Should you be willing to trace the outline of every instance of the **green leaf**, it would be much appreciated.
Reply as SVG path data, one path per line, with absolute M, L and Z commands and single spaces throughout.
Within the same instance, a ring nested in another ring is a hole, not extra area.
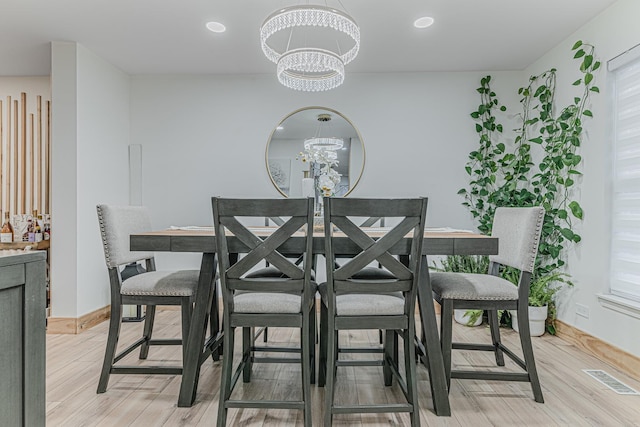
M 585 55 L 585 51 L 583 49 L 579 49 L 574 56 L 575 59 L 583 57 Z
M 465 194 L 467 193 L 466 189 L 461 189 L 456 193 L 459 195 Z
M 592 65 L 593 61 L 593 56 L 591 55 L 586 55 L 584 58 L 581 68 L 581 69 L 586 70 Z
M 589 73 L 586 73 L 584 79 L 585 85 L 588 85 L 593 79 L 593 74 Z
M 536 91 L 535 90 L 534 97 L 538 97 L 548 88 L 544 85 L 540 85 Z
M 573 231 L 568 228 L 563 228 L 561 229 L 560 230 L 560 234 L 568 240 L 569 240 L 573 241 L 574 235 Z
M 542 138 L 538 137 L 536 138 L 531 139 L 528 141 L 538 144 L 542 144 L 543 141 Z
M 579 79 L 575 81 L 572 85 L 577 86 L 581 84 L 582 80 L 583 79 Z
M 580 103 L 581 99 L 582 98 L 576 97 L 574 97 L 574 104 L 577 105 Z
M 468 166 L 466 166 L 465 169 L 468 175 L 471 175 L 471 168 Z
M 594 86 L 589 89 L 593 92 L 600 93 L 600 91 L 598 87 L 596 86 Z
M 471 113 L 470 116 L 475 119 L 478 119 L 480 114 L 480 113 L 476 111 L 476 112 Z
M 480 124 L 476 124 L 475 127 L 476 128 L 476 132 L 478 132 L 478 133 L 482 132 L 483 128 Z
M 576 170 L 572 169 L 568 171 L 568 174 L 578 175 L 582 175 L 582 173 Z
M 584 110 L 582 114 L 589 117 L 593 117 L 593 115 L 591 111 L 589 110 Z
M 569 204 L 569 208 L 570 208 L 573 215 L 575 217 L 579 219 L 583 219 L 583 211 L 581 207 L 578 202 L 574 201 L 573 201 Z
M 576 41 L 575 43 L 571 49 L 571 50 L 575 50 L 579 48 L 581 45 L 582 47 L 583 42 L 580 40 Z
M 559 210 L 557 214 L 559 219 L 565 219 L 569 216 L 568 215 L 567 211 L 562 209 L 563 210 Z
M 505 112 L 507 110 L 506 106 L 501 106 L 500 109 L 500 111 Z
M 598 70 L 601 65 L 601 62 L 600 61 L 596 61 L 593 66 L 592 69 L 592 71 Z

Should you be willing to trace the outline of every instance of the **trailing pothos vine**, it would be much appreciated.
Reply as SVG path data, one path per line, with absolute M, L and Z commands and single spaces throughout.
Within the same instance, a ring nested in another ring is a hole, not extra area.
M 580 170 L 581 157 L 578 153 L 583 133 L 583 120 L 594 116 L 588 108 L 590 94 L 600 92 L 594 81 L 594 73 L 602 64 L 594 58 L 594 46 L 578 41 L 572 48 L 574 59 L 579 61 L 580 78 L 573 83 L 578 91 L 571 104 L 561 109 L 556 106 L 557 69 L 553 68 L 530 78 L 527 86 L 519 88 L 521 111 L 518 115 L 518 125 L 511 143 L 505 144 L 508 139 L 497 116 L 507 110 L 491 87 L 491 76 L 482 77 L 478 90 L 481 101 L 476 111 L 471 113 L 479 138 L 479 147 L 470 153 L 465 169 L 470 178 L 469 187 L 459 191 L 465 198 L 464 204 L 478 221 L 478 229 L 484 233 L 490 233 L 495 209 L 502 206 L 543 206 L 546 210 L 532 286 L 537 286 L 536 281 L 544 283 L 548 290 L 546 296 L 554 294 L 558 287 L 549 283 L 550 276 L 557 282 L 570 283 L 561 269 L 566 263 L 567 250 L 582 239 L 576 231 L 574 221 L 583 219 L 583 211 L 575 196 L 576 181 L 583 174 Z M 536 146 L 540 147 L 542 155 L 533 155 Z M 531 305 L 542 305 L 542 301 L 530 300 Z

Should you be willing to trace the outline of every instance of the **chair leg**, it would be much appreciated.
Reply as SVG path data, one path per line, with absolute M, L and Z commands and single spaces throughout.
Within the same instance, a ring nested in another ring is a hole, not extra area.
M 267 343 L 268 339 L 268 327 L 265 327 L 263 333 L 263 342 L 266 343 Z
M 300 332 L 301 336 L 301 362 L 302 396 L 304 404 L 303 414 L 304 424 L 305 427 L 311 427 L 312 423 L 311 406 L 311 391 L 310 387 L 311 381 L 311 374 L 312 370 L 311 365 L 313 361 L 311 354 L 311 318 L 312 314 L 315 318 L 315 311 L 311 312 L 311 309 L 302 315 L 302 327 Z M 316 306 L 313 303 L 312 307 Z
M 151 340 L 154 322 L 155 318 L 156 306 L 154 305 L 147 305 L 145 313 L 145 320 L 143 336 L 145 340 L 141 345 L 139 359 L 147 359 L 148 354 L 149 350 L 149 341 Z
M 411 423 L 413 427 L 420 427 L 420 415 L 418 399 L 417 382 L 415 347 L 414 336 L 415 338 L 415 320 L 411 320 L 409 323 L 409 328 L 405 330 L 403 336 L 404 354 L 405 376 L 406 381 L 408 402 L 413 406 L 413 410 L 410 415 Z
M 187 298 L 183 299 L 181 304 L 182 330 L 182 341 L 183 361 L 186 360 L 186 356 L 187 342 L 190 331 L 193 308 L 192 302 Z
M 221 329 L 220 319 L 219 314 L 219 298 L 216 285 L 214 286 L 212 299 L 212 303 L 210 311 L 210 328 L 212 336 L 216 336 Z M 219 361 L 221 352 L 221 348 L 219 347 L 213 351 L 211 356 L 213 361 Z
M 235 328 L 225 327 L 224 336 L 224 343 L 223 358 L 220 385 L 220 392 L 218 412 L 217 426 L 222 427 L 226 426 L 227 415 L 228 411 L 226 407 L 226 402 L 229 398 L 231 394 L 231 383 L 233 367 L 233 358 L 234 338 Z
M 450 389 L 451 375 L 452 343 L 453 301 L 443 299 L 441 306 L 441 349 L 443 358 L 443 362 L 445 370 L 445 376 L 447 384 L 447 388 Z
M 310 377 L 311 384 L 316 384 L 316 368 L 317 358 L 316 353 L 317 329 L 316 303 L 314 298 L 309 316 L 310 316 L 309 323 L 310 355 L 310 359 L 311 379 Z
M 97 393 L 104 393 L 106 390 L 116 353 L 122 318 L 122 307 L 121 303 L 118 299 L 117 301 L 112 301 L 111 308 L 111 315 L 109 323 L 109 330 L 104 359 L 97 390 Z
M 324 387 L 326 382 L 327 357 L 328 325 L 328 309 L 321 301 L 320 320 L 320 333 L 319 352 L 318 375 L 318 387 Z
M 337 338 L 337 333 L 335 333 L 335 319 L 331 316 L 327 316 L 328 318 L 326 323 L 327 327 L 326 333 L 327 345 L 327 358 L 326 365 L 325 402 L 324 425 L 326 427 L 331 427 L 332 423 L 332 411 L 334 399 L 335 382 L 336 378 L 335 374 L 336 362 L 336 350 L 338 345 Z
M 393 379 L 392 370 L 390 365 L 394 362 L 397 368 L 398 346 L 398 340 L 396 332 L 393 330 L 385 330 L 385 335 L 383 350 L 384 350 L 383 371 L 384 382 L 385 386 L 391 386 Z
M 497 366 L 505 366 L 503 352 L 500 348 L 501 341 L 500 337 L 499 322 L 497 310 L 488 310 L 488 317 L 491 333 L 492 343 L 494 347 L 495 357 Z
M 246 363 L 243 369 L 243 382 L 247 383 L 251 381 L 252 361 L 253 353 L 252 348 L 254 345 L 254 328 L 250 327 L 242 327 L 243 335 L 243 358 L 247 357 L 246 358 Z
M 528 313 L 528 306 L 518 306 L 518 323 L 520 339 L 526 367 L 534 396 L 534 400 L 540 403 L 544 403 L 544 400 L 537 372 L 530 333 Z

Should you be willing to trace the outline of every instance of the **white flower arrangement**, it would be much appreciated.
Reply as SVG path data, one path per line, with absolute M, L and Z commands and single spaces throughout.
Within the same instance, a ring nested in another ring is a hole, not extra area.
M 316 184 L 323 196 L 334 196 L 336 187 L 339 184 L 341 175 L 335 169 L 331 168 L 338 165 L 337 154 L 335 151 L 327 150 L 318 150 L 308 149 L 303 152 L 300 152 L 298 158 L 305 162 L 315 163 L 319 165 L 320 169 L 320 173 L 317 177 Z

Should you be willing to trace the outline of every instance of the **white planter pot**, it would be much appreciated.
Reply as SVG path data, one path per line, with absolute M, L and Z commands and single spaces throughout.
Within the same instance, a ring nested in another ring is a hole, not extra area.
M 546 322 L 548 311 L 548 306 L 539 307 L 535 307 L 529 306 L 528 308 L 529 318 L 530 336 L 541 336 L 545 333 L 546 327 Z M 517 313 L 517 310 L 510 310 L 512 318 L 512 326 L 515 331 L 519 332 Z
M 458 323 L 467 326 L 478 326 L 482 324 L 482 315 L 478 316 L 474 323 L 470 323 L 470 317 L 465 313 L 470 310 L 462 309 L 454 309 L 454 320 Z

